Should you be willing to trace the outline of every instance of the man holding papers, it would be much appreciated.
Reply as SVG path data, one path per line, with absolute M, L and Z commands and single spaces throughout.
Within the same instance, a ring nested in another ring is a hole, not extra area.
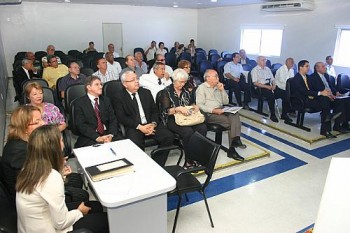
M 198 87 L 196 91 L 196 100 L 197 104 L 202 112 L 206 113 L 206 118 L 208 123 L 213 123 L 218 124 L 228 129 L 228 134 L 230 146 L 227 156 L 236 160 L 242 161 L 245 159 L 239 155 L 235 149 L 236 146 L 243 149 L 247 147 L 241 142 L 240 138 L 241 128 L 241 124 L 239 114 L 229 113 L 225 112 L 222 106 L 229 103 L 228 96 L 224 88 L 223 84 L 219 82 L 218 73 L 214 70 L 210 69 L 205 72 L 204 76 L 205 82 Z

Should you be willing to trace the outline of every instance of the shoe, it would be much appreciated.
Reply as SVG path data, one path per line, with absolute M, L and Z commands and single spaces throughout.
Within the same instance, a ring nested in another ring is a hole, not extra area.
M 339 117 L 341 116 L 342 112 L 337 112 L 339 113 L 333 113 L 326 117 L 325 122 L 330 122 L 328 121 L 334 120 Z
M 274 114 L 270 116 L 270 118 L 273 122 L 278 123 L 279 122 L 275 114 Z
M 337 137 L 330 132 L 324 132 L 326 133 L 322 133 L 320 134 L 324 136 L 328 139 L 330 139 L 335 138 Z
M 227 157 L 231 158 L 238 161 L 244 161 L 244 158 L 237 153 L 234 147 L 230 147 L 227 153 Z
M 294 112 L 290 112 L 289 115 L 291 117 L 296 118 L 296 115 L 297 117 L 295 110 Z
M 239 137 L 237 140 L 233 140 L 231 144 L 231 146 L 237 148 L 237 147 L 241 149 L 244 149 L 248 147 L 244 144 L 242 142 Z
M 286 122 L 290 122 L 294 121 L 290 118 L 289 117 L 286 113 L 285 115 L 282 115 L 281 118 L 282 119 Z
M 241 107 L 246 110 L 250 110 L 250 108 L 248 104 L 245 104 Z
M 341 133 L 349 133 L 350 131 L 350 129 L 339 126 L 340 127 L 333 127 L 333 131 L 337 131 Z

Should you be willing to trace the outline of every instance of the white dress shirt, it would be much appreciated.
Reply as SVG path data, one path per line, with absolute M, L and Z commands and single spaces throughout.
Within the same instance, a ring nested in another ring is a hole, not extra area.
M 141 123 L 144 124 L 148 123 L 147 122 L 147 121 L 143 108 L 141 103 L 140 98 L 137 92 L 135 94 L 136 101 L 137 100 L 139 112 L 140 114 Z M 127 90 L 127 92 L 130 94 L 132 101 L 134 97 L 132 93 Z
M 326 64 L 327 72 L 330 76 L 332 76 L 336 79 L 337 78 L 334 66 L 332 65 L 330 65 Z
M 288 69 L 286 65 L 282 65 L 277 71 L 275 77 L 275 82 L 278 87 L 283 90 L 286 90 L 286 83 L 288 79 L 294 77 L 294 68 Z
M 161 84 L 159 84 L 159 78 L 153 73 L 149 73 L 151 74 L 144 74 L 141 76 L 139 81 L 140 85 L 141 86 L 151 91 L 154 100 L 156 100 L 156 96 L 158 92 L 162 90 L 167 86 L 168 86 L 173 83 L 172 82 L 170 78 L 167 80 L 164 78 L 161 79 Z
M 119 75 L 122 69 L 119 63 L 119 62 L 114 61 L 113 64 L 112 64 L 108 62 L 107 63 L 107 70 L 108 70 L 112 71 L 116 79 L 119 80 Z
M 274 82 L 274 78 L 272 73 L 270 69 L 267 67 L 266 66 L 263 68 L 259 66 L 257 66 L 253 68 L 251 72 L 252 82 L 257 82 L 261 84 L 266 84 L 268 83 L 272 84 Z

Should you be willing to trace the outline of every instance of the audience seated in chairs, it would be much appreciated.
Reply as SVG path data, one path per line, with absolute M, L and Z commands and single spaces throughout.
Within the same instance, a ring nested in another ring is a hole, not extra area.
M 31 105 L 35 106 L 39 108 L 42 114 L 42 119 L 46 125 L 54 125 L 58 126 L 59 130 L 62 132 L 66 127 L 65 119 L 63 115 L 61 113 L 58 107 L 51 103 L 45 102 L 44 101 L 43 89 L 41 85 L 37 82 L 33 82 L 26 85 L 25 90 L 26 97 L 30 105 Z
M 112 52 L 107 52 L 105 55 L 105 57 L 107 61 L 107 70 L 111 70 L 113 72 L 116 79 L 117 80 L 119 80 L 119 75 L 122 70 L 121 66 L 118 61 L 114 61 L 114 58 Z
M 60 132 L 55 126 L 41 126 L 33 131 L 29 137 L 28 142 L 28 153 L 22 169 L 18 175 L 16 186 L 16 204 L 18 219 L 18 231 L 22 233 L 51 232 L 66 232 L 83 228 L 87 228 L 95 233 L 104 233 L 108 232 L 108 221 L 106 213 L 102 212 L 101 205 L 97 203 L 98 209 L 92 208 L 82 202 L 74 209 L 69 211 L 65 203 L 64 192 L 64 182 L 62 177 L 64 166 L 64 159 L 62 155 L 63 144 Z
M 144 73 L 148 73 L 148 68 L 147 64 L 143 61 L 143 56 L 142 52 L 139 51 L 134 54 L 135 58 L 135 65 L 143 70 Z
M 160 62 L 156 62 L 152 69 L 154 71 L 149 73 L 151 74 L 143 74 L 140 78 L 139 82 L 140 86 L 147 89 L 152 92 L 151 93 L 155 101 L 157 93 L 162 90 L 167 86 L 168 86 L 173 83 L 169 76 L 165 76 L 165 66 L 164 64 Z
M 118 121 L 125 126 L 126 139 L 127 137 L 143 150 L 145 149 L 145 138 L 152 138 L 156 140 L 161 148 L 173 145 L 174 136 L 164 125 L 159 123 L 159 112 L 150 91 L 139 86 L 137 75 L 131 71 L 126 71 L 121 77 L 121 82 L 124 87 L 121 92 L 115 94 L 112 100 L 113 106 L 115 110 Z M 167 159 L 168 153 L 163 153 L 161 156 L 157 157 L 156 162 L 162 166 L 164 166 Z
M 244 49 L 240 49 L 239 51 L 240 59 L 240 64 L 250 64 L 250 60 L 251 61 L 246 55 L 246 51 Z
M 76 84 L 82 84 L 84 83 L 86 79 L 86 75 L 82 73 L 80 73 L 80 68 L 78 64 L 74 61 L 69 63 L 69 69 L 68 67 L 69 73 L 60 80 L 57 88 L 60 94 L 61 99 L 64 99 L 64 95 L 65 91 L 68 87 L 69 86 Z
M 117 58 L 121 56 L 119 54 L 116 50 L 115 52 L 115 47 L 113 43 L 109 43 L 111 44 L 108 44 L 108 52 L 111 52 L 113 54 L 113 58 Z
M 113 141 L 123 139 L 118 129 L 118 122 L 115 116 L 110 100 L 106 97 L 102 96 L 102 84 L 100 79 L 96 76 L 89 76 L 87 79 L 85 84 L 86 94 L 78 99 L 74 103 L 74 112 L 72 113 L 76 123 L 75 127 L 78 132 L 78 137 L 75 148 L 93 145 L 99 143 L 104 143 Z
M 34 53 L 29 51 L 30 52 L 26 52 L 25 57 L 25 59 L 31 60 L 33 63 L 33 68 L 34 66 L 33 72 L 37 74 L 40 78 L 41 77 L 42 71 L 42 65 L 41 61 L 36 60 Z
M 66 65 L 62 64 L 58 64 L 58 61 L 56 56 L 52 55 L 49 55 L 47 56 L 48 66 L 45 68 L 44 69 L 42 78 L 46 80 L 48 83 L 50 88 L 51 88 L 55 89 L 56 83 L 58 78 L 62 77 L 68 74 L 68 68 Z
M 223 109 L 223 105 L 228 104 L 228 96 L 224 88 L 223 84 L 219 82 L 218 73 L 214 70 L 207 70 L 204 76 L 205 82 L 198 87 L 196 91 L 196 98 L 197 104 L 202 112 L 206 114 L 207 123 L 213 123 L 218 124 L 229 130 L 228 135 L 229 143 L 230 147 L 227 153 L 227 156 L 236 160 L 242 161 L 245 159 L 239 155 L 235 149 L 237 147 L 244 149 L 247 147 L 241 141 L 240 137 L 241 131 L 241 124 L 239 114 L 225 113 Z
M 262 56 L 258 56 L 257 61 L 258 65 L 251 70 L 252 81 L 255 87 L 260 89 L 261 95 L 267 98 L 269 108 L 270 112 L 270 119 L 274 122 L 279 122 L 275 114 L 275 99 L 282 98 L 282 112 L 281 119 L 282 119 L 288 122 L 292 121 L 287 114 L 290 110 L 289 105 L 284 92 L 280 88 L 276 86 L 273 75 L 270 69 L 266 65 L 266 58 Z
M 86 54 L 91 51 L 97 51 L 94 47 L 94 43 L 92 40 L 90 43 L 89 41 L 88 48 L 87 48 L 82 52 L 85 54 Z
M 165 55 L 167 52 L 166 48 L 165 50 L 164 42 L 159 42 L 158 47 L 158 49 L 156 51 L 156 55 L 160 55 L 158 54 L 165 56 Z
M 291 81 L 291 95 L 294 99 L 302 102 L 304 108 L 309 108 L 311 111 L 316 112 L 321 111 L 321 123 L 320 134 L 325 136 L 328 138 L 332 138 L 336 137 L 331 133 L 331 120 L 335 118 L 340 116 L 340 114 L 330 115 L 331 102 L 328 96 L 331 94 L 330 90 L 325 89 L 321 91 L 315 91 L 312 83 L 307 73 L 309 69 L 309 62 L 306 60 L 301 60 L 298 64 L 298 71 L 299 71 Z
M 342 115 L 336 119 L 335 119 L 334 123 L 333 130 L 343 133 L 345 133 L 349 132 L 349 130 L 346 126 L 348 122 L 349 118 L 346 113 L 346 108 L 348 108 L 349 110 L 350 105 L 349 98 L 337 98 L 335 94 L 334 96 L 332 90 L 327 80 L 326 76 L 328 76 L 328 80 L 329 80 L 329 76 L 327 73 L 326 67 L 324 63 L 322 62 L 317 62 L 314 67 L 314 71 L 316 71 L 310 76 L 311 86 L 312 90 L 318 91 L 320 92 L 324 90 L 328 90 L 329 92 L 328 98 L 330 99 L 331 103 L 331 108 L 333 109 L 333 113 L 342 113 Z M 341 126 L 344 125 L 345 127 Z
M 108 63 L 106 59 L 104 58 L 99 58 L 96 62 L 98 69 L 93 75 L 99 77 L 102 83 L 105 83 L 112 80 L 117 80 L 119 76 L 117 78 L 115 75 L 113 71 L 108 69 L 107 63 Z
M 60 57 L 56 56 L 55 55 L 55 47 L 52 45 L 48 45 L 46 51 L 47 51 L 47 55 L 43 56 L 41 59 L 42 64 L 43 68 L 45 68 L 49 66 L 49 61 L 48 56 L 55 56 L 58 64 L 62 64 Z
M 332 56 L 327 56 L 326 59 L 326 67 L 328 75 L 332 76 L 336 78 L 337 76 L 335 69 L 333 65 L 333 60 Z
M 145 54 L 147 59 L 147 62 L 149 62 L 155 59 L 155 55 L 157 50 L 156 43 L 156 41 L 152 41 L 149 47 L 145 50 Z
M 137 67 L 135 63 L 135 59 L 134 56 L 130 55 L 127 55 L 125 58 L 125 62 L 127 66 L 127 67 L 121 70 L 120 76 L 127 71 L 133 71 L 137 76 L 139 78 L 145 73 L 141 68 Z
M 188 75 L 186 71 L 182 69 L 175 69 L 173 76 L 173 84 L 165 88 L 161 93 L 159 98 L 159 102 L 161 107 L 161 113 L 169 130 L 177 134 L 182 138 L 185 155 L 185 167 L 192 167 L 197 165 L 196 161 L 192 161 L 187 157 L 188 145 L 189 140 L 193 134 L 193 133 L 197 131 L 201 134 L 205 136 L 207 132 L 207 128 L 204 122 L 196 125 L 190 126 L 181 126 L 176 124 L 174 114 L 179 113 L 186 115 L 190 114 L 189 110 L 184 106 L 193 106 L 194 111 L 200 111 L 198 107 L 195 103 L 193 94 L 190 94 L 188 90 L 184 86 L 188 79 Z
M 27 80 L 34 78 L 39 78 L 39 76 L 35 73 L 33 72 L 35 71 L 34 69 L 32 60 L 24 59 L 22 61 L 22 67 L 20 67 L 15 71 L 15 75 L 13 78 L 14 85 L 16 93 L 16 100 L 19 100 L 22 105 L 23 96 L 21 95 L 23 94 L 22 83 Z
M 243 108 L 249 110 L 249 108 L 248 104 L 251 100 L 251 96 L 249 84 L 247 83 L 244 75 L 243 74 L 243 68 L 241 64 L 239 63 L 240 57 L 241 56 L 237 53 L 233 53 L 233 59 L 232 61 L 225 64 L 224 69 L 224 75 L 227 80 L 226 83 L 228 87 L 229 91 L 229 103 L 233 103 L 232 100 L 232 94 L 234 93 L 239 106 L 243 106 Z M 244 100 L 242 105 L 242 103 L 241 94 L 242 90 L 244 93 Z
M 196 88 L 197 88 L 197 84 L 195 80 L 193 75 L 191 75 L 191 62 L 190 62 L 186 60 L 180 60 L 178 63 L 178 68 L 184 69 L 187 73 L 189 76 L 189 77 L 185 85 L 185 87 L 190 93 L 195 92 Z
M 172 77 L 173 71 L 173 70 L 170 66 L 166 65 L 165 58 L 165 56 L 160 54 L 156 55 L 155 63 L 158 62 L 163 63 L 165 66 L 165 73 L 164 77 L 168 79 L 170 77 Z M 155 72 L 153 70 L 153 65 L 152 68 L 150 71 L 150 73 L 151 73 Z

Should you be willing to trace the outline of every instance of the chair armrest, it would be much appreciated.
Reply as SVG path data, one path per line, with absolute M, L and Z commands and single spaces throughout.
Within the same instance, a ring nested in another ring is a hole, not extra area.
M 153 159 L 158 156 L 158 154 L 165 151 L 169 152 L 173 150 L 179 150 L 180 152 L 180 156 L 178 161 L 177 164 L 178 165 L 183 156 L 183 150 L 180 146 L 172 145 L 173 146 L 169 146 L 155 149 L 151 152 L 151 158 Z
M 195 167 L 179 171 L 176 174 L 176 178 L 178 178 L 182 175 L 188 174 L 191 173 L 196 173 L 202 171 L 206 169 L 206 167 L 202 166 L 197 166 L 199 167 Z

